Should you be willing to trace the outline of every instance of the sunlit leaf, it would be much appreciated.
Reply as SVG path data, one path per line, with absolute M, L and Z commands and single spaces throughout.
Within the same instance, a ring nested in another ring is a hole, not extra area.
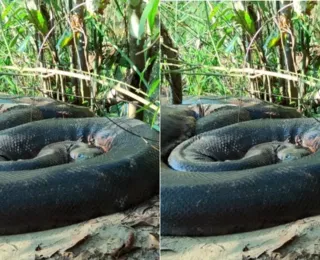
M 223 44 L 227 36 L 226 33 L 218 42 L 216 46 L 217 49 L 219 49 Z
M 46 21 L 46 19 L 42 14 L 40 10 L 29 10 L 29 17 L 28 17 L 30 22 L 34 25 L 36 29 L 43 33 L 44 35 L 48 33 L 48 21 Z
M 14 7 L 15 3 L 16 2 L 11 2 L 11 3 L 7 5 L 1 13 L 1 18 L 3 21 L 6 17 L 7 18 L 8 15 Z
M 141 37 L 145 32 L 146 23 L 148 20 L 151 31 L 153 30 L 156 15 L 158 10 L 159 0 L 151 0 L 146 6 L 143 12 L 140 20 L 138 38 L 140 39 Z
M 244 16 L 246 23 L 246 25 L 249 31 L 252 35 L 255 33 L 255 29 L 254 22 L 249 13 L 246 11 L 245 13 L 244 11 Z
M 9 46 L 11 48 L 15 46 L 17 41 L 20 36 L 18 33 L 16 36 L 15 34 L 15 37 L 10 41 Z
M 148 20 L 151 32 L 153 31 L 154 25 L 156 20 L 156 16 L 158 12 L 159 0 L 152 0 L 149 2 L 153 2 L 151 11 L 150 12 L 148 16 Z
M 272 48 L 276 46 L 280 43 L 280 39 L 281 40 L 279 31 L 277 30 L 278 31 L 273 31 L 268 37 L 266 40 L 266 41 L 263 48 L 264 48 L 265 51 L 267 51 Z
M 59 39 L 57 44 L 56 45 L 57 50 L 59 51 L 63 48 L 70 45 L 71 43 L 72 45 L 73 39 L 73 33 L 70 31 L 65 31 Z
M 234 15 L 231 8 L 226 8 L 224 9 L 220 12 L 215 14 L 216 15 L 215 17 L 211 17 L 210 20 L 212 20 L 212 18 L 215 18 L 215 22 L 212 24 L 212 28 L 210 29 L 214 30 L 221 25 L 219 21 L 218 23 L 220 17 L 224 17 L 222 18 L 228 21 L 232 20 Z M 228 12 L 230 13 L 227 13 Z
M 209 18 L 210 20 L 215 17 L 220 8 L 220 5 L 218 3 L 214 3 L 215 5 L 209 15 Z
M 10 14 L 6 14 L 6 18 L 8 19 L 5 24 L 5 28 L 9 28 L 19 19 L 24 20 L 27 15 L 24 8 L 16 8 L 18 9 L 14 9 L 12 13 L 11 11 Z M 2 17 L 3 20 L 5 20 L 5 17 Z
M 239 10 L 237 11 L 238 15 L 234 17 L 238 23 L 241 27 L 252 35 L 255 33 L 255 29 L 254 22 L 250 15 L 247 11 Z
M 160 79 L 156 79 L 158 80 L 154 80 L 152 83 L 148 92 L 149 97 L 152 96 L 153 93 L 158 89 L 160 81 Z

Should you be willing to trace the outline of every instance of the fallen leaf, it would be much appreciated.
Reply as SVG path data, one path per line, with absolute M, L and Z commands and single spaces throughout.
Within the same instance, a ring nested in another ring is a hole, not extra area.
M 118 248 L 115 249 L 110 255 L 116 259 L 118 259 L 125 254 L 126 254 L 131 251 L 138 248 L 139 247 L 134 247 L 135 237 L 133 232 L 130 232 L 128 238 L 123 245 Z
M 75 244 L 68 248 L 64 250 L 64 252 L 73 251 L 71 250 L 78 246 L 82 244 L 91 237 L 91 235 L 87 235 L 85 236 L 81 239 L 76 242 Z
M 158 249 L 160 248 L 159 243 L 159 235 L 155 233 L 150 233 L 149 236 L 149 246 L 148 246 L 151 250 L 151 248 L 154 249 Z
M 130 225 L 132 227 L 145 226 L 149 226 L 158 227 L 159 225 L 159 218 L 157 217 L 144 217 L 146 218 L 142 218 L 139 220 Z
M 298 236 L 295 229 L 290 229 L 285 235 L 277 237 L 275 240 L 271 240 L 263 244 L 259 245 L 254 248 L 244 251 L 243 255 L 244 257 L 257 258 L 261 256 L 263 254 L 265 254 L 269 256 L 276 250 L 277 250 L 291 242 L 296 238 L 298 237 Z
M 39 252 L 42 255 L 38 254 L 37 253 L 38 258 L 40 256 L 43 258 L 49 258 L 56 254 L 61 253 L 63 253 L 76 245 L 77 245 L 85 240 L 90 237 L 87 233 L 88 232 L 81 232 L 76 235 L 72 236 L 73 237 L 68 239 L 68 238 L 57 241 L 53 244 L 49 244 L 45 246 L 43 246 Z

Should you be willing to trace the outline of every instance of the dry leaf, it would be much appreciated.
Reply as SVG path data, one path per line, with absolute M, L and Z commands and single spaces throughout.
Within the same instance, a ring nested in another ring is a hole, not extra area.
M 153 249 L 158 249 L 160 248 L 159 243 L 159 235 L 154 233 L 150 233 L 149 236 L 149 244 L 148 248 Z
M 159 225 L 159 218 L 157 217 L 144 217 L 146 218 L 142 218 L 139 220 L 130 225 L 132 227 L 145 226 L 149 226 L 158 227 Z
M 275 238 L 275 240 L 259 245 L 254 248 L 248 248 L 248 250 L 243 253 L 243 257 L 257 258 L 263 254 L 266 254 L 270 256 L 274 251 L 279 249 L 285 245 L 293 241 L 298 236 L 296 232 L 296 230 L 290 229 L 285 235 L 281 236 Z
M 125 242 L 121 247 L 115 249 L 110 255 L 115 258 L 118 259 L 119 259 L 119 257 L 124 255 L 133 250 L 137 248 L 138 247 L 134 247 L 135 237 L 133 232 L 130 232 L 128 236 L 128 238 Z
M 59 252 L 63 253 L 69 249 L 89 238 L 89 236 L 86 232 L 82 232 L 70 238 L 63 239 L 59 241 L 58 241 L 54 244 L 50 244 L 46 246 L 45 246 L 39 250 L 39 248 L 36 249 L 38 249 L 36 255 L 36 256 L 44 258 L 49 258 L 53 256 L 55 254 Z

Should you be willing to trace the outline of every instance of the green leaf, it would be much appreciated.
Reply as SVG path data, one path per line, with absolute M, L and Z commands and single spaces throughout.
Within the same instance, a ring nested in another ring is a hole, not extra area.
M 216 4 L 212 10 L 209 15 L 209 20 L 210 20 L 214 17 L 215 17 L 220 8 L 220 5 L 218 4 Z
M 148 92 L 148 95 L 149 97 L 152 96 L 152 95 L 158 88 L 160 81 L 160 79 L 156 79 L 158 80 L 154 80 L 152 83 Z
M 254 23 L 250 15 L 247 11 L 239 10 L 237 11 L 238 15 L 234 17 L 236 18 L 235 19 L 240 26 L 246 31 L 250 33 L 252 36 L 255 32 L 255 28 Z
M 28 35 L 23 41 L 19 48 L 18 47 L 18 52 L 25 52 L 26 49 L 29 41 L 31 37 L 31 35 Z
M 221 27 L 221 21 L 225 20 L 226 21 L 232 21 L 234 16 L 234 15 L 231 8 L 224 8 L 220 13 L 216 14 L 215 21 L 212 25 L 211 28 L 212 30 L 216 30 L 217 27 Z M 210 18 L 210 19 L 211 20 L 213 17 Z
M 278 30 L 277 30 L 275 31 L 274 31 L 270 34 L 266 40 L 266 41 L 263 47 L 266 52 L 270 49 L 276 46 L 277 46 L 277 45 L 281 39 L 280 38 L 280 34 Z
M 233 50 L 236 42 L 238 38 L 238 35 L 236 35 L 231 41 L 228 45 L 226 49 L 226 53 L 231 53 Z
M 143 12 L 140 20 L 138 38 L 140 39 L 141 37 L 144 33 L 147 20 L 148 20 L 150 28 L 151 32 L 152 31 L 154 26 L 155 20 L 155 18 L 157 14 L 159 4 L 159 0 L 151 0 L 146 6 Z
M 65 47 L 69 45 L 73 40 L 73 33 L 70 31 L 65 31 L 59 39 L 57 44 L 56 45 L 57 50 L 60 51 Z
M 48 21 L 46 21 L 46 19 L 42 14 L 40 10 L 29 10 L 29 14 L 28 19 L 35 27 L 35 28 L 41 32 L 45 35 L 48 33 Z
M 255 29 L 254 22 L 251 17 L 249 13 L 246 11 L 244 14 L 245 22 L 246 20 L 246 25 L 251 35 L 253 35 L 255 33 Z
M 5 7 L 5 8 L 1 13 L 1 18 L 3 21 L 6 17 L 7 18 L 8 15 L 14 6 L 15 2 L 11 2 L 10 4 Z
M 216 46 L 217 49 L 219 49 L 223 44 L 227 36 L 226 33 L 218 42 Z
M 22 91 L 13 81 L 11 77 L 5 76 L 3 76 L 0 78 L 7 82 L 8 86 L 9 84 L 9 89 L 5 90 L 10 94 L 20 94 Z
M 151 11 L 150 12 L 148 16 L 148 20 L 151 32 L 152 32 L 154 27 L 155 21 L 157 19 L 155 19 L 158 12 L 159 0 L 151 0 L 151 2 L 153 2 Z
M 10 41 L 9 46 L 11 48 L 15 45 L 17 41 L 20 36 L 18 33 L 14 38 Z
M 10 27 L 15 25 L 13 24 L 17 21 L 15 20 L 23 20 L 26 16 L 25 9 L 23 8 L 17 8 L 9 15 L 6 13 L 4 14 L 3 12 L 2 17 L 3 21 L 7 16 L 8 20 L 5 24 L 5 28 L 10 28 Z

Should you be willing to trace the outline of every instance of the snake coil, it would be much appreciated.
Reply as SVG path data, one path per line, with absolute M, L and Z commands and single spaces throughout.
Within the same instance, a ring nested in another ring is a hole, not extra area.
M 320 130 L 319 123 L 313 119 L 294 118 L 290 119 L 259 119 L 245 107 L 241 113 L 249 115 L 242 118 L 242 122 L 237 123 L 241 117 L 238 108 L 223 110 L 203 118 L 208 123 L 203 126 L 206 130 L 197 135 L 199 119 L 194 115 L 195 107 L 180 106 L 176 114 L 171 106 L 162 110 L 162 145 L 165 149 L 162 154 L 161 187 L 161 235 L 218 235 L 249 231 L 273 226 L 285 223 L 309 216 L 320 214 L 320 154 L 319 150 Z M 314 154 L 293 161 L 242 170 L 228 169 L 221 171 L 212 171 L 206 162 L 190 165 L 189 171 L 173 170 L 167 164 L 167 159 L 173 147 L 168 147 L 168 143 L 175 143 L 176 149 L 172 152 L 190 156 L 194 160 L 198 160 L 197 156 L 204 158 L 211 158 L 214 153 L 218 160 L 238 159 L 246 153 L 252 146 L 273 141 L 289 141 L 293 143 L 299 141 L 303 147 L 309 148 Z M 282 112 L 274 117 L 295 117 L 281 108 Z M 180 132 L 176 131 L 172 132 L 171 129 L 185 129 Z M 264 112 L 260 107 L 258 113 Z

